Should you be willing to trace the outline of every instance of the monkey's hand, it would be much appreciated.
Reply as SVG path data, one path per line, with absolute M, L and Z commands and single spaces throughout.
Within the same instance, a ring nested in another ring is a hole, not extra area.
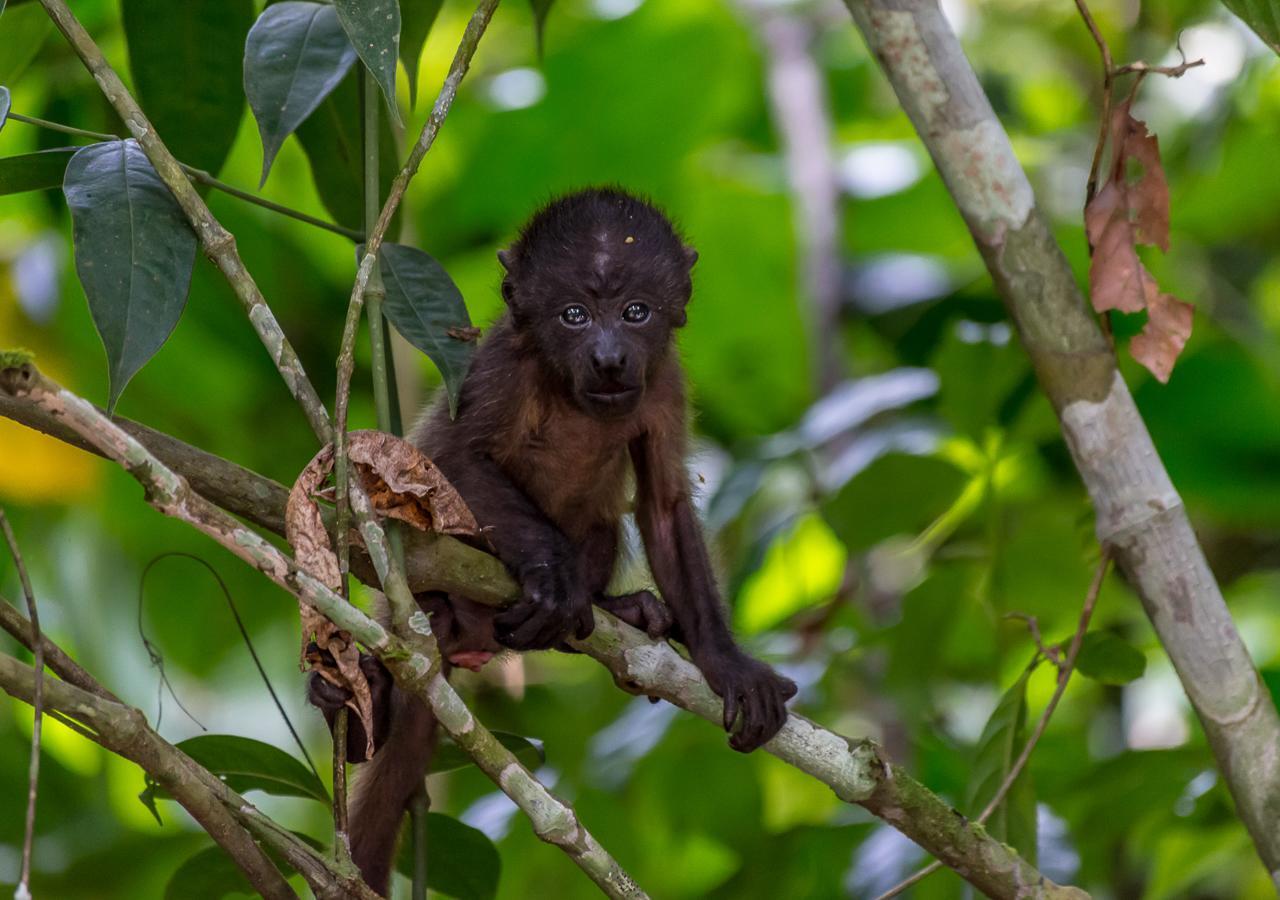
M 632 593 L 616 596 L 605 595 L 598 598 L 595 604 L 630 625 L 643 631 L 652 639 L 657 639 L 670 636 L 674 625 L 672 613 L 665 603 L 648 590 L 643 590 Z
M 375 656 L 360 654 L 360 666 L 369 684 L 372 698 L 374 727 L 373 744 L 375 752 L 386 740 L 390 726 L 390 693 L 393 682 L 389 672 Z M 337 713 L 353 698 L 349 689 L 332 684 L 316 671 L 312 671 L 308 679 L 307 697 L 309 702 L 321 710 L 332 734 Z M 367 742 L 365 730 L 359 716 L 349 713 L 347 727 L 347 762 L 358 763 L 366 761 Z
M 735 750 L 746 753 L 758 748 L 769 740 L 781 729 L 787 718 L 786 702 L 797 693 L 797 687 L 793 681 L 778 674 L 769 666 L 751 657 L 735 646 L 708 653 L 700 654 L 694 660 L 712 688 L 724 701 L 723 726 L 730 735 L 729 744 Z M 740 715 L 742 724 L 735 732 L 734 727 Z
M 578 584 L 573 574 L 576 568 L 571 561 L 564 564 L 545 563 L 529 567 L 519 575 L 523 598 L 494 619 L 494 633 L 498 642 L 504 646 L 519 651 L 551 648 L 557 646 L 571 634 L 580 640 L 588 637 L 595 628 L 590 597 Z

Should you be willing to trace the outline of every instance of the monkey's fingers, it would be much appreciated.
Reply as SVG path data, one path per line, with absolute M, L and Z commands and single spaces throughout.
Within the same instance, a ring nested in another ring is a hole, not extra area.
M 731 683 L 726 686 L 723 695 L 724 705 L 723 726 L 725 731 L 731 733 L 739 712 L 739 697 L 735 684 Z
M 577 627 L 575 633 L 575 637 L 579 640 L 583 640 L 590 636 L 594 630 L 595 624 L 593 610 L 590 603 L 583 603 L 580 606 L 577 616 Z

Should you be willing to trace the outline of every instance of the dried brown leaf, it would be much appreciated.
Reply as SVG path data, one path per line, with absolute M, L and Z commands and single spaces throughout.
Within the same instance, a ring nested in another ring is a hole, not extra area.
M 1099 313 L 1114 309 L 1129 313 L 1140 312 L 1145 306 L 1143 269 L 1134 247 L 1134 230 L 1129 218 L 1123 187 L 1108 181 L 1088 205 L 1085 212 L 1086 232 L 1093 250 L 1090 268 L 1090 291 L 1093 307 Z
M 454 326 L 447 329 L 447 335 L 453 339 L 466 342 L 473 342 L 478 340 L 481 335 L 481 329 L 473 326 Z
M 1154 278 L 1147 276 L 1148 299 L 1147 303 L 1148 321 L 1142 331 L 1131 339 L 1130 351 L 1135 360 L 1148 369 L 1161 383 L 1167 383 L 1175 363 L 1191 334 L 1193 325 L 1194 307 L 1169 294 L 1160 292 Z
M 1169 248 L 1169 190 L 1167 180 L 1161 163 L 1157 137 L 1149 133 L 1145 123 L 1130 115 L 1127 103 L 1122 105 L 1127 127 L 1121 153 L 1126 160 L 1135 160 L 1142 165 L 1142 175 L 1128 186 L 1128 205 L 1136 225 L 1136 238 L 1139 243 L 1157 246 L 1166 253 Z
M 348 455 L 356 465 L 375 510 L 385 516 L 401 520 L 420 530 L 459 535 L 478 535 L 477 522 L 461 497 L 431 460 L 409 442 L 384 432 L 358 431 L 349 434 Z

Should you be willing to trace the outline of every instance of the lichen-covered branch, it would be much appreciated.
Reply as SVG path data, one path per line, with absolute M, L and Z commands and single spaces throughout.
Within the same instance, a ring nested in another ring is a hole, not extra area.
M 90 729 L 93 739 L 109 750 L 138 764 L 198 821 L 201 826 L 228 854 L 262 896 L 278 900 L 296 900 L 297 896 L 246 830 L 239 825 L 218 797 L 191 774 L 196 764 L 150 729 L 139 711 L 70 683 L 54 679 L 44 679 L 43 700 L 49 709 L 58 711 Z M 0 655 L 0 689 L 26 703 L 34 703 L 35 670 L 11 657 Z M 56 654 L 48 660 L 57 672 Z
M 1018 898 L 1032 896 L 1078 900 L 1084 892 L 1051 883 L 1009 848 L 955 814 L 950 805 L 897 768 L 887 766 L 871 741 L 854 741 L 827 730 L 793 713 L 784 727 L 763 749 L 818 779 L 847 802 L 858 803 L 891 823 L 993 898 Z M 722 704 L 694 665 L 665 643 L 652 641 L 641 632 L 597 610 L 595 633 L 576 646 L 610 669 L 616 681 L 626 689 L 660 697 L 715 723 L 722 721 Z M 502 606 L 519 599 L 518 585 L 495 557 L 450 538 L 406 530 L 406 580 L 411 591 L 438 590 L 461 592 L 476 602 Z M 212 499 L 225 508 L 251 518 L 262 509 L 218 488 L 218 469 L 231 464 L 192 448 L 176 452 L 172 444 L 163 443 L 176 465 L 191 463 L 204 467 L 199 479 L 213 487 Z M 504 762 L 488 756 L 499 751 L 466 731 L 458 743 L 481 754 L 488 775 L 501 783 Z M 44 418 L 29 411 L 31 400 L 21 399 L 0 410 L 6 416 L 19 409 L 20 420 L 39 425 Z M 415 690 L 443 692 L 447 681 L 425 676 Z M 341 625 L 371 647 L 362 623 L 351 618 Z M 259 525 L 284 520 L 282 515 L 262 515 Z M 378 583 L 374 565 L 368 563 L 367 581 Z M 453 723 L 462 733 L 466 722 L 459 711 Z M 564 830 L 548 827 L 548 836 L 561 835 Z M 0 374 L 0 404 L 4 397 L 4 378 Z M 551 822 L 560 814 L 553 804 Z
M 303 369 L 302 364 L 237 251 L 234 236 L 217 221 L 185 173 L 92 38 L 75 17 L 64 0 L 40 0 L 41 4 L 94 78 L 184 212 L 205 252 L 224 274 L 293 396 L 301 406 L 313 431 L 323 444 L 329 441 L 331 428 L 328 413 Z
M 88 402 L 44 377 L 29 363 L 0 371 L 0 394 L 31 402 L 62 421 L 104 455 L 123 466 L 145 489 L 147 501 L 160 512 L 191 524 L 357 638 L 387 665 L 401 688 L 430 704 L 447 733 L 475 756 L 478 765 L 530 818 L 539 837 L 559 847 L 611 898 L 642 898 L 646 896 L 583 826 L 570 806 L 554 796 L 472 716 L 441 672 L 438 655 L 425 613 L 418 611 L 408 619 L 408 636 L 394 634 L 353 606 L 319 580 L 302 571 L 278 549 L 191 489 L 189 484 Z M 368 513 L 363 492 L 352 491 L 357 514 Z M 374 560 L 386 567 L 386 548 L 373 541 Z M 378 538 L 378 531 L 365 531 L 366 537 Z
M 1182 505 L 1115 363 L 1114 356 L 1043 216 L 1011 145 L 958 42 L 934 0 L 844 0 L 860 30 L 887 75 L 965 219 L 1037 372 L 1042 387 L 1058 412 L 1066 442 L 1095 507 L 1097 533 L 1137 591 L 1199 717 L 1243 821 L 1274 880 L 1280 884 L 1280 717 L 1237 631 Z

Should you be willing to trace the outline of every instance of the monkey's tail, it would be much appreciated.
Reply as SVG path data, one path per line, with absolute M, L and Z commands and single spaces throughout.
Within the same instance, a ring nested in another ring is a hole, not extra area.
M 383 896 L 388 896 L 390 880 L 402 818 L 412 797 L 424 787 L 425 774 L 435 747 L 436 721 L 430 710 L 419 700 L 393 687 L 391 694 L 391 730 L 386 741 L 368 762 L 358 767 L 351 803 L 349 827 L 353 860 L 369 886 Z

